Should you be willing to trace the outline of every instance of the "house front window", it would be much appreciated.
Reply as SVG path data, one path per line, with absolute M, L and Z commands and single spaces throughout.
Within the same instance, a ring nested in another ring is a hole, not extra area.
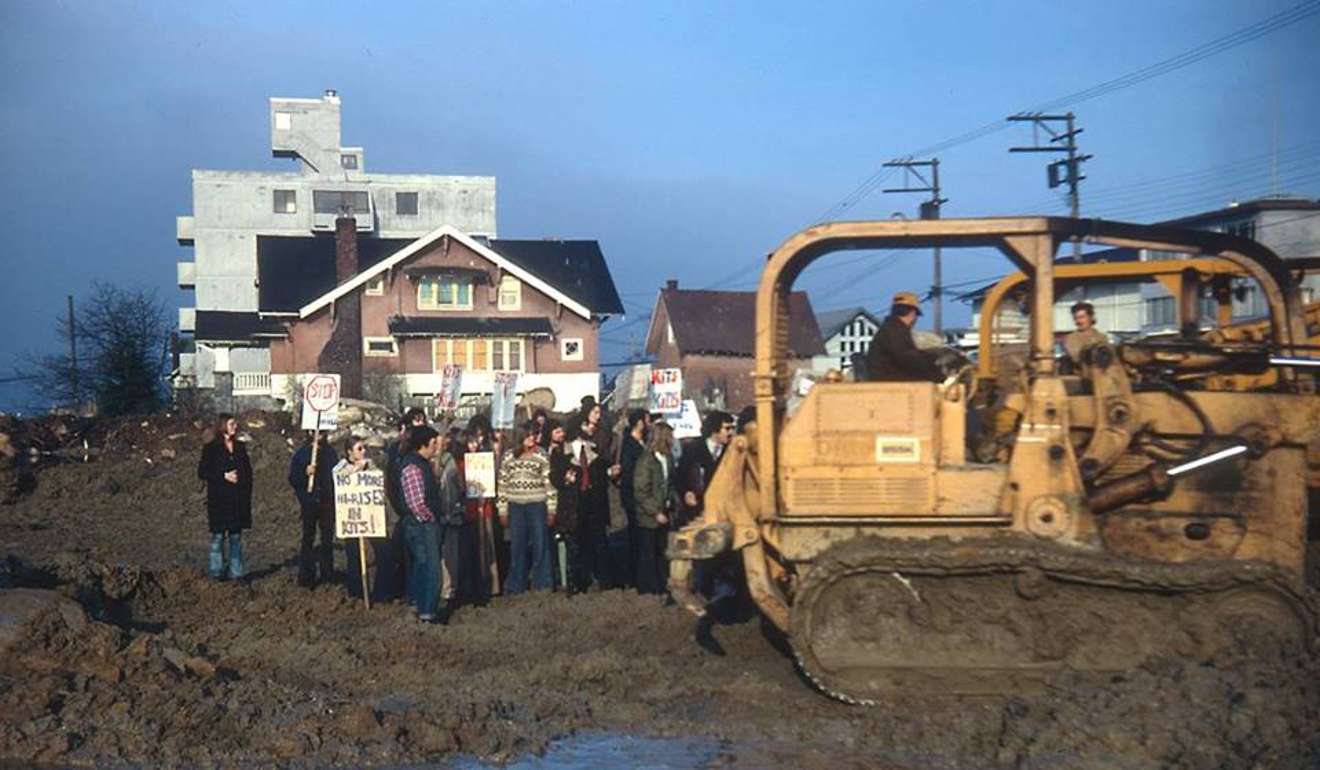
M 364 355 L 374 357 L 389 357 L 397 355 L 397 346 L 395 340 L 389 337 L 382 338 L 368 337 L 364 339 Z
M 472 283 L 470 279 L 447 276 L 425 276 L 418 283 L 418 308 L 424 310 L 468 310 L 472 308 Z
M 462 367 L 466 371 L 524 371 L 523 339 L 463 338 L 436 338 L 433 343 L 434 371 L 441 371 L 447 363 Z
M 368 280 L 365 286 L 365 294 L 372 296 L 380 296 L 384 294 L 385 280 L 384 274 L 379 274 Z

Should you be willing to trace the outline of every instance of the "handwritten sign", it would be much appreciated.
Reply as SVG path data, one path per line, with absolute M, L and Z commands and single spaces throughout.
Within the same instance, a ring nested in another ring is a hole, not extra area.
M 436 402 L 439 409 L 446 411 L 451 411 L 457 409 L 461 396 L 462 378 L 463 370 L 461 366 L 453 364 L 447 364 L 443 367 L 440 387 L 436 397 Z
M 679 414 L 682 409 L 682 403 L 683 383 L 681 370 L 676 368 L 652 370 L 650 378 L 649 411 L 667 414 Z
M 693 399 L 683 399 L 680 415 L 673 417 L 667 417 L 666 420 L 673 429 L 675 439 L 685 439 L 699 437 L 701 433 L 701 416 Z
M 510 371 L 496 371 L 494 377 L 492 400 L 492 427 L 496 429 L 513 429 L 516 416 L 516 392 L 518 377 L 518 373 Z
M 472 499 L 494 497 L 496 493 L 495 460 L 493 452 L 469 452 L 464 455 L 464 474 L 467 492 L 467 497 Z
M 337 426 L 339 397 L 340 391 L 340 374 L 316 374 L 308 380 L 303 390 L 301 426 L 303 430 L 334 430 Z
M 384 472 L 379 470 L 362 470 L 334 474 L 335 494 L 335 533 L 337 538 L 387 538 L 385 508 Z

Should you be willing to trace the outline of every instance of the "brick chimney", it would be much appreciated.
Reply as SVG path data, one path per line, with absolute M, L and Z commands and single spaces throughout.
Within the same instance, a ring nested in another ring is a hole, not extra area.
M 336 299 L 333 310 L 333 328 L 329 339 L 318 356 L 318 370 L 322 373 L 338 373 L 341 377 L 341 395 L 350 398 L 362 398 L 363 341 L 362 332 L 361 290 L 359 289 Z M 342 214 L 335 221 L 336 261 L 336 284 L 341 285 L 355 277 L 358 272 L 358 256 L 356 222 L 352 215 Z

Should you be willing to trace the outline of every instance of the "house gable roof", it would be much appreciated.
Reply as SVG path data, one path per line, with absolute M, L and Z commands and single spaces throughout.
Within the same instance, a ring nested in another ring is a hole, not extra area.
M 755 318 L 756 292 L 667 289 L 660 291 L 658 305 L 663 304 L 670 324 L 673 328 L 675 344 L 681 354 L 706 354 L 751 357 L 755 355 Z M 825 354 L 818 325 L 807 294 L 797 290 L 789 296 L 789 352 L 792 357 L 806 357 Z M 658 307 L 652 318 L 661 316 Z
M 298 311 L 300 318 L 307 318 L 341 297 L 361 287 L 375 276 L 418 255 L 442 238 L 449 237 L 461 243 L 469 249 L 500 267 L 523 282 L 537 289 L 573 312 L 587 319 L 591 319 L 593 314 L 589 308 L 511 259 L 504 257 L 489 246 L 467 235 L 451 225 L 443 225 L 400 249 L 393 254 L 301 307 Z
M 264 313 L 297 313 L 300 308 L 336 288 L 335 241 L 332 233 L 312 236 L 257 236 L 257 248 L 259 279 L 259 310 Z M 369 269 L 411 243 L 413 239 L 388 239 L 360 237 L 358 241 L 358 272 Z
M 592 240 L 529 239 L 525 240 L 497 239 L 489 241 L 494 251 L 554 286 L 598 315 L 622 315 L 625 311 L 598 242 Z
M 860 316 L 865 318 L 877 327 L 882 324 L 873 313 L 860 306 L 855 307 L 824 311 L 817 314 L 816 318 L 822 339 L 827 341 L 838 334 L 844 326 Z

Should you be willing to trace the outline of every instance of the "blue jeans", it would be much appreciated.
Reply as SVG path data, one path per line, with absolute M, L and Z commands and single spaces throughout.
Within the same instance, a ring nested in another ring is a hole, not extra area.
M 227 533 L 223 532 L 211 533 L 208 574 L 211 578 L 219 580 L 225 579 L 225 560 L 223 550 L 226 538 L 228 542 L 228 578 L 233 579 L 243 578 L 243 561 L 242 556 L 241 533 L 236 531 Z
M 436 521 L 422 522 L 411 515 L 404 517 L 404 535 L 411 561 L 407 582 L 407 593 L 412 599 L 419 616 L 424 619 L 431 619 L 435 613 L 440 581 L 440 529 Z
M 528 569 L 530 561 L 532 589 L 541 590 L 552 589 L 552 578 L 547 521 L 547 505 L 543 502 L 522 504 L 509 503 L 509 523 L 511 534 L 511 556 L 509 576 L 505 588 L 507 594 L 517 594 L 526 591 L 528 586 Z

